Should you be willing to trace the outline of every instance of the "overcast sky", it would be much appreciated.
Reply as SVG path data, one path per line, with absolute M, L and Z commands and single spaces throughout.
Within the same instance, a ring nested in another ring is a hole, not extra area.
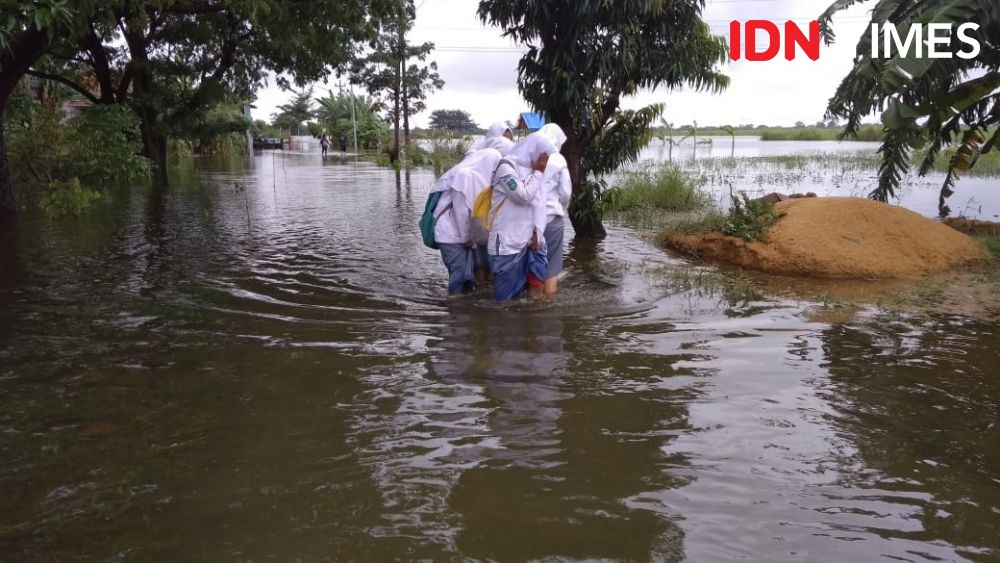
M 697 121 L 701 124 L 746 124 L 791 125 L 800 120 L 811 125 L 822 118 L 828 100 L 851 67 L 857 40 L 867 29 L 869 2 L 841 12 L 833 23 L 839 41 L 832 47 L 822 46 L 819 60 L 814 62 L 800 52 L 794 61 L 786 61 L 782 55 L 769 62 L 730 61 L 722 67 L 731 79 L 731 86 L 724 93 L 715 95 L 685 90 L 642 92 L 624 102 L 625 107 L 637 107 L 656 102 L 666 103 L 666 119 L 678 125 Z M 427 104 L 429 109 L 411 120 L 418 127 L 426 127 L 430 112 L 436 109 L 461 109 L 469 112 L 481 127 L 496 121 L 514 121 L 519 112 L 529 110 L 516 88 L 517 64 L 523 50 L 502 37 L 499 29 L 483 26 L 475 14 L 478 2 L 471 0 L 417 0 L 417 22 L 408 39 L 414 43 L 433 41 L 436 47 L 430 59 L 438 63 L 440 75 L 446 83 L 443 89 L 430 95 Z M 703 16 L 715 33 L 729 37 L 729 22 L 735 20 L 766 19 L 781 24 L 791 18 L 803 28 L 825 10 L 833 0 L 708 0 Z M 254 117 L 269 120 L 277 105 L 285 102 L 291 95 L 273 86 L 259 90 Z M 318 98 L 336 83 L 332 81 L 315 87 Z

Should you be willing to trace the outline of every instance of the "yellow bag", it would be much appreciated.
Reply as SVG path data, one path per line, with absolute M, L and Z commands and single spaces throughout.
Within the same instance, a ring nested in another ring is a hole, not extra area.
M 477 244 L 486 244 L 490 230 L 506 200 L 502 201 L 497 205 L 496 209 L 492 209 L 493 188 L 490 186 L 481 191 L 476 198 L 472 211 L 472 235 L 473 241 Z

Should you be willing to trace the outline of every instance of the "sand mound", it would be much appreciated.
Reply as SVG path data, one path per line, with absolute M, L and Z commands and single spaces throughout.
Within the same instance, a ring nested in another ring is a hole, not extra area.
M 819 277 L 880 279 L 918 276 L 986 259 L 985 251 L 978 242 L 952 228 L 905 209 L 860 198 L 808 198 L 780 202 L 774 207 L 785 216 L 767 232 L 767 242 L 755 241 L 750 243 L 716 232 L 704 234 L 670 233 L 663 238 L 668 247 L 681 252 L 769 273 Z

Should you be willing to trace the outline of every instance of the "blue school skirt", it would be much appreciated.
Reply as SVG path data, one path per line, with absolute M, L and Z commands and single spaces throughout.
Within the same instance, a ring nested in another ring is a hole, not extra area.
M 492 268 L 494 279 L 494 292 L 495 298 L 498 302 L 509 301 L 519 297 L 527 290 L 529 272 L 541 281 L 547 280 L 547 252 L 544 246 L 537 252 L 531 250 L 528 245 L 516 255 L 491 256 Z
M 471 291 L 475 285 L 473 270 L 475 259 L 475 251 L 462 244 L 455 244 L 439 243 L 439 247 L 443 261 L 449 273 L 448 291 L 451 296 L 467 291 Z
M 565 229 L 564 222 L 564 218 L 560 216 L 554 216 L 546 225 L 544 232 L 545 243 L 547 247 L 547 273 L 549 278 L 558 276 L 563 270 L 563 245 Z

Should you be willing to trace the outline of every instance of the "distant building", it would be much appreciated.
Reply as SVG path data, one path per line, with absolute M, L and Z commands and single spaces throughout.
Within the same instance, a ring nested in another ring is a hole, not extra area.
M 78 99 L 72 99 L 64 101 L 62 105 L 62 123 L 66 123 L 75 118 L 80 116 L 83 112 L 94 106 L 90 101 L 82 98 Z
M 529 133 L 537 131 L 546 124 L 546 120 L 543 114 L 527 112 L 522 112 L 519 117 L 516 127 L 519 131 L 525 131 Z

